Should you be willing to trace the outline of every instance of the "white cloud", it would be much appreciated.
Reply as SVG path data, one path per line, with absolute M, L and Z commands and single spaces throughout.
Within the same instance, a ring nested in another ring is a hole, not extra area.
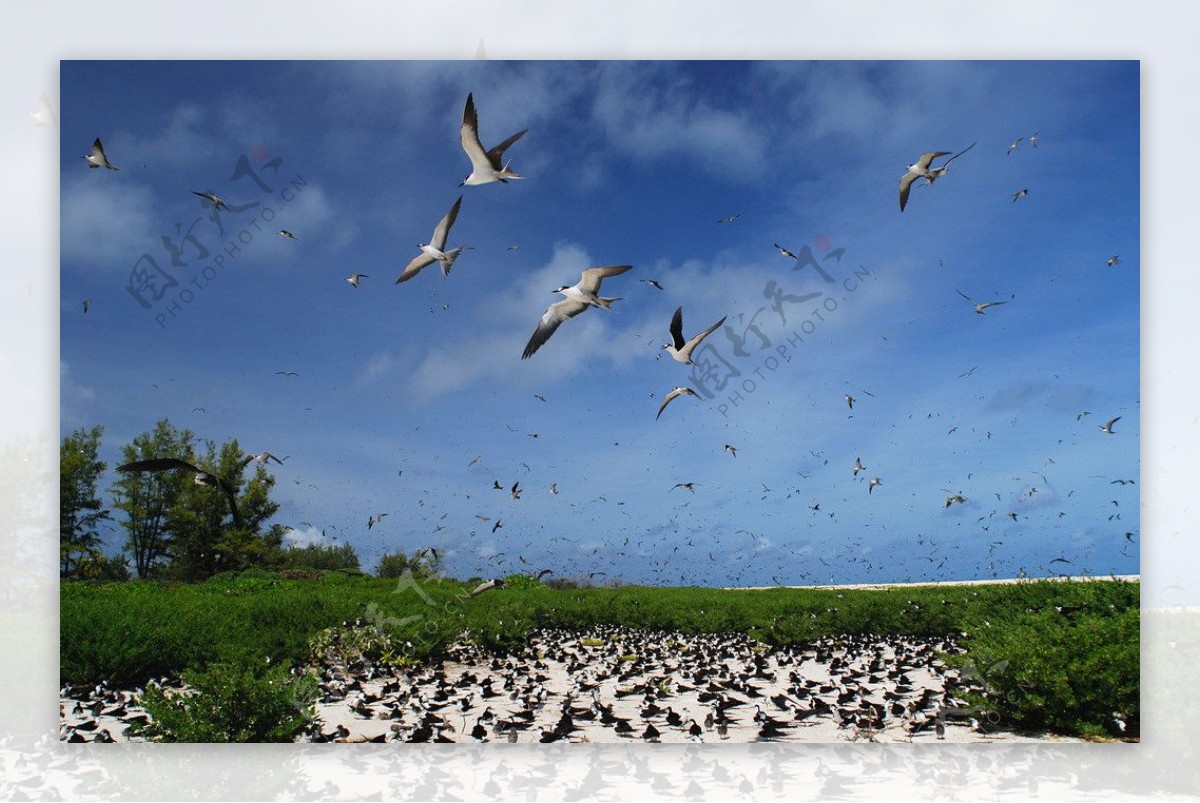
M 161 251 L 160 242 L 163 227 L 156 218 L 156 202 L 149 188 L 107 171 L 89 171 L 85 174 L 64 178 L 61 196 L 61 257 L 63 262 L 91 271 L 108 270 L 128 272 L 143 253 Z
M 81 425 L 86 423 L 86 412 L 95 398 L 95 393 L 92 388 L 82 385 L 71 378 L 69 364 L 65 361 L 60 361 L 60 393 L 61 415 L 63 422 L 72 425 Z
M 311 526 L 304 529 L 290 528 L 284 535 L 284 540 L 292 546 L 299 547 L 303 547 L 317 545 L 326 545 L 327 541 L 323 532 L 315 526 Z

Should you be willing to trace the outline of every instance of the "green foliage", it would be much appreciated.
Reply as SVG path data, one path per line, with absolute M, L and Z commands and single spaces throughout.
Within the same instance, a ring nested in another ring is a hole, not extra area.
M 382 578 L 400 578 L 411 572 L 412 576 L 419 579 L 441 576 L 442 564 L 440 553 L 435 553 L 430 549 L 422 549 L 410 556 L 400 551 L 385 554 L 381 556 L 376 571 L 376 576 Z
M 139 685 L 151 677 L 178 674 L 183 668 L 241 656 L 291 665 L 334 651 L 349 660 L 357 656 L 398 665 L 440 655 L 458 637 L 500 652 L 523 645 L 531 629 L 541 627 L 584 629 L 599 623 L 688 633 L 744 632 L 768 644 L 802 644 L 833 633 L 957 637 L 965 643 L 974 667 L 1003 695 L 1021 684 L 1025 702 L 999 711 L 1011 727 L 1047 728 L 1065 734 L 1099 734 L 1115 710 L 1138 721 L 1138 583 L 1028 581 L 1007 585 L 894 588 L 888 591 L 801 589 L 738 590 L 638 587 L 557 590 L 511 577 L 505 585 L 470 600 L 466 594 L 475 584 L 407 575 L 395 581 L 328 572 L 318 579 L 284 579 L 278 574 L 251 570 L 220 575 L 205 583 L 173 587 L 141 582 L 100 586 L 68 582 L 62 584 L 60 665 L 63 683 L 93 683 L 105 678 L 121 686 Z
M 182 491 L 194 479 L 179 472 L 124 474 L 113 484 L 114 507 L 125 514 L 124 525 L 127 531 L 125 551 L 132 557 L 137 578 L 143 579 L 153 576 L 156 568 L 167 556 L 171 537 L 168 517 Z M 177 430 L 164 418 L 157 422 L 153 431 L 139 435 L 122 448 L 123 463 L 161 457 L 173 457 L 188 460 L 191 456 L 193 434 L 188 430 Z
M 1008 727 L 1031 731 L 1045 731 L 1094 737 L 1138 736 L 1140 717 L 1140 615 L 1136 583 L 1083 583 L 1069 603 L 1048 604 L 986 619 L 987 625 L 978 622 L 971 628 L 967 654 L 947 657 L 949 664 L 961 667 L 965 676 L 988 689 L 985 693 L 972 696 L 969 702 L 997 712 Z M 1119 714 L 1126 724 L 1124 732 L 1117 728 L 1114 718 Z
M 97 491 L 98 480 L 105 470 L 107 464 L 97 459 L 103 428 L 95 425 L 90 430 L 80 429 L 63 438 L 60 447 L 60 572 L 63 577 L 80 576 L 81 564 L 88 562 L 103 566 L 107 561 L 100 552 L 99 523 L 111 517 L 110 512 L 105 509 Z M 95 573 L 96 565 L 90 567 Z
M 303 547 L 291 547 L 280 550 L 272 556 L 268 563 L 275 570 L 310 570 L 331 571 L 342 570 L 361 571 L 357 552 L 351 544 L 331 545 L 309 544 Z
M 249 663 L 214 663 L 205 671 L 185 671 L 183 677 L 187 691 L 166 691 L 156 686 L 149 687 L 139 701 L 152 720 L 140 730 L 143 735 L 153 741 L 176 742 L 291 742 L 309 727 L 315 715 L 314 704 L 318 695 L 317 682 L 311 674 L 290 675 L 282 666 L 268 667 L 263 662 Z

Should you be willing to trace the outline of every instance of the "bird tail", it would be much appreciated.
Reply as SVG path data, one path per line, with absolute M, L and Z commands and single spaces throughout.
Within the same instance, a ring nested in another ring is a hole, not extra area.
M 441 270 L 443 277 L 447 277 L 452 268 L 455 261 L 464 249 L 461 246 L 457 248 L 445 253 L 443 258 L 439 260 Z
M 600 306 L 605 309 L 611 309 L 611 304 L 616 301 L 621 300 L 625 300 L 624 297 L 609 298 L 603 297 L 597 297 Z
M 510 179 L 523 179 L 527 177 L 517 173 L 510 168 L 511 162 L 506 164 L 497 175 L 500 181 L 504 181 Z

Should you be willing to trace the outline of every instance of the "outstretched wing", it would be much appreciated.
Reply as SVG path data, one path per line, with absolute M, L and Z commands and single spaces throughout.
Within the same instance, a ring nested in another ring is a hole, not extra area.
M 586 269 L 581 272 L 581 279 L 577 286 L 582 293 L 593 294 L 598 292 L 603 279 L 612 276 L 621 274 L 631 269 L 632 265 L 618 265 L 616 266 L 608 266 Z
M 550 338 L 562 323 L 586 310 L 589 305 L 583 302 L 572 299 L 566 299 L 551 305 L 545 311 L 524 350 L 522 359 L 528 359 Z
M 434 257 L 424 252 L 413 258 L 396 281 L 397 284 L 407 281 L 419 273 L 422 269 L 436 261 Z
M 494 169 L 498 171 L 502 168 L 502 160 L 504 152 L 513 144 L 526 134 L 529 129 L 524 129 L 508 138 L 488 151 L 487 157 Z
M 674 347 L 677 351 L 683 349 L 685 345 L 685 341 L 682 332 L 682 308 L 678 307 L 673 316 L 669 329 L 673 342 Z
M 440 251 L 444 251 L 446 241 L 450 229 L 453 225 L 457 217 L 463 196 L 459 197 L 446 214 L 439 222 L 436 227 L 430 242 L 431 245 Z
M 186 461 L 176 458 L 155 458 L 127 463 L 118 467 L 117 471 L 122 473 L 145 472 L 143 471 L 158 472 L 169 470 L 184 470 L 207 475 L 209 473 Z
M 466 103 L 460 128 L 460 141 L 475 170 L 487 170 L 491 168 L 491 162 L 479 139 L 477 114 L 473 99 L 473 94 L 469 94 Z
M 950 164 L 953 160 L 964 154 L 973 148 L 977 143 L 973 142 L 971 146 L 950 157 L 947 161 L 943 163 L 941 167 L 944 168 Z
M 716 323 L 694 337 L 687 343 L 686 348 L 689 352 L 694 349 L 698 344 L 724 324 L 727 317 L 726 315 Z
M 912 183 L 919 177 L 916 173 L 906 172 L 901 178 L 899 184 L 899 195 L 900 211 L 903 212 L 908 200 Z

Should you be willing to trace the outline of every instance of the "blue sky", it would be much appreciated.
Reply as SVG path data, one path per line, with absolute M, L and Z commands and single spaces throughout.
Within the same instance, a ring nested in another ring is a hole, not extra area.
M 103 458 L 116 465 L 120 446 L 164 416 L 202 437 L 292 456 L 276 472 L 280 522 L 295 526 L 295 542 L 354 543 L 367 569 L 389 549 L 442 548 L 450 574 L 493 576 L 526 569 L 668 584 L 770 584 L 961 579 L 1030 573 L 1136 573 L 1139 565 L 1139 78 L 1137 62 L 63 62 L 61 70 L 61 430 L 104 424 Z M 723 330 L 708 341 L 740 375 L 708 399 L 679 398 L 655 421 L 662 395 L 695 379 L 690 369 L 659 355 L 672 312 L 682 304 L 687 335 L 724 317 L 737 335 L 756 322 L 740 358 Z M 520 352 L 557 286 L 577 282 L 582 267 L 632 263 L 634 270 L 605 282 L 604 293 L 626 299 L 568 322 L 527 362 Z M 457 188 L 471 167 L 457 140 L 466 93 L 474 92 L 485 147 L 529 127 L 507 155 L 526 181 Z M 433 267 L 402 286 L 392 283 L 460 193 L 464 199 L 450 242 L 470 246 L 446 280 Z M 977 142 L 933 188 L 914 187 L 906 212 L 897 209 L 897 182 L 906 165 L 928 150 L 958 151 Z M 126 288 L 134 264 L 147 253 L 179 283 L 145 309 Z M 191 190 L 212 190 L 245 211 L 222 216 L 223 235 Z M 97 135 L 121 173 L 89 169 L 81 158 Z M 777 253 L 774 242 L 798 253 L 806 244 L 834 281 Z M 208 257 L 189 244 L 174 267 L 162 237 L 178 242 L 189 227 Z M 774 310 L 764 293 L 769 281 L 786 296 L 822 295 Z M 978 316 L 957 293 L 1010 303 Z M 242 156 L 270 192 L 247 176 L 229 180 Z M 520 501 L 491 488 L 494 481 L 524 488 Z M 357 291 L 344 280 L 353 271 L 369 274 Z M 1097 428 L 1118 415 L 1115 436 Z M 368 532 L 369 515 L 391 513 Z M 945 509 L 955 491 L 969 501 Z

